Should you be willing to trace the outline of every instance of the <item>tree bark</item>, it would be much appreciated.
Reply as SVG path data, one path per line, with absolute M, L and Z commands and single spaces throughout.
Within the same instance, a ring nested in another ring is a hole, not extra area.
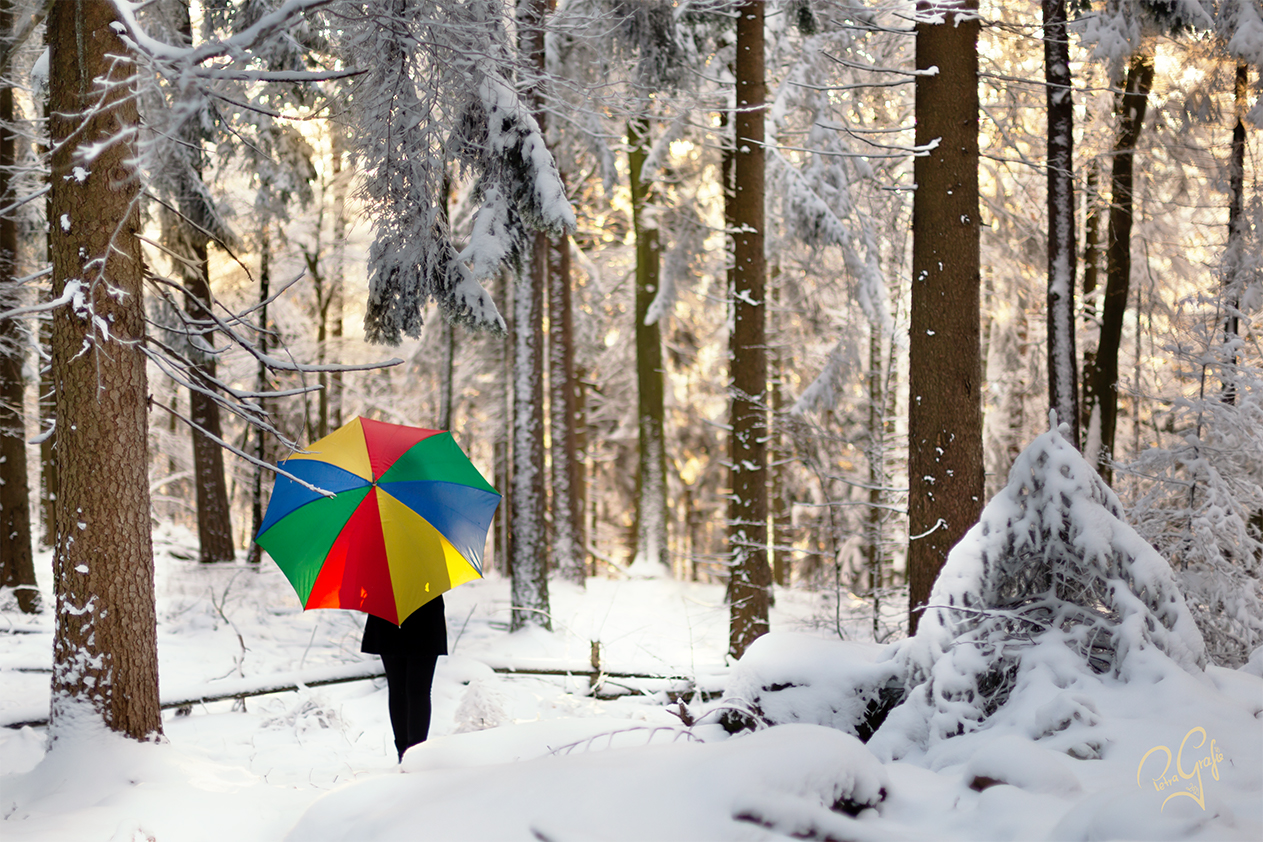
M 513 454 L 512 505 L 510 513 L 511 549 L 511 630 L 517 630 L 529 625 L 552 629 L 547 578 L 546 503 L 544 431 L 544 347 L 543 316 L 547 274 L 548 237 L 540 232 L 534 236 L 528 262 L 518 277 L 515 293 L 515 333 L 513 341 Z M 547 0 L 523 0 L 519 7 L 518 19 L 522 53 L 536 68 L 542 70 L 544 57 L 544 24 Z M 543 130 L 542 93 L 535 87 L 526 99 Z
M 568 235 L 549 240 L 549 342 L 550 368 L 551 478 L 554 549 L 557 570 L 564 579 L 580 586 L 586 585 L 586 568 L 583 541 L 577 430 L 578 422 L 578 386 L 575 375 L 573 315 L 571 292 L 572 278 Z
M 915 633 L 920 613 L 950 549 L 978 519 L 984 494 L 979 301 L 980 273 L 979 240 L 977 38 L 980 27 L 977 0 L 919 2 L 916 30 L 916 67 L 923 72 L 937 66 L 939 72 L 916 77 L 916 146 L 934 148 L 914 160 L 914 179 L 912 285 L 909 349 L 910 406 L 909 411 L 909 634 Z
M 1047 142 L 1048 271 L 1047 276 L 1047 322 L 1049 405 L 1056 410 L 1059 423 L 1070 426 L 1068 440 L 1077 447 L 1079 417 L 1077 359 L 1075 343 L 1074 296 L 1076 260 L 1075 202 L 1073 180 L 1073 131 L 1074 119 L 1066 9 L 1066 0 L 1042 0 L 1048 133 Z
M 24 365 L 27 343 L 21 323 L 16 319 L 0 319 L 0 584 L 15 588 L 19 609 L 25 613 L 36 613 L 41 609 L 34 571 L 26 445 Z M 0 89 L 0 202 L 6 206 L 12 202 L 11 180 L 16 161 L 13 89 L 6 85 Z M 0 290 L 12 290 L 16 273 L 18 241 L 16 219 L 10 214 L 0 217 Z M 13 24 L 12 4 L 7 0 L 0 0 L 0 35 L 9 36 Z M 9 78 L 9 67 L 0 67 L 0 77 Z
M 627 124 L 629 175 L 636 246 L 634 327 L 638 396 L 638 469 L 636 477 L 635 540 L 633 555 L 634 562 L 670 571 L 667 541 L 667 509 L 664 380 L 660 323 L 646 324 L 646 318 L 660 285 L 660 253 L 659 232 L 648 206 L 651 201 L 652 187 L 642 179 L 642 170 L 651 145 L 648 119 L 634 116 Z
M 116 21 L 113 5 L 105 0 L 54 3 L 49 19 L 52 163 L 52 246 L 54 295 L 77 285 L 85 304 L 58 308 L 54 317 L 52 354 L 56 391 L 60 464 L 54 573 L 56 604 L 50 734 L 57 741 L 101 724 L 138 740 L 161 735 L 147 455 L 147 389 L 145 359 L 136 346 L 144 341 L 143 274 L 134 136 L 139 127 L 134 87 L 127 81 L 134 68 L 116 57 L 127 55 L 127 48 L 111 28 Z M 97 146 L 91 162 L 78 157 L 79 148 Z M 78 165 L 89 173 L 81 180 L 71 172 Z M 110 88 L 98 88 L 97 78 L 110 80 Z
M 739 659 L 754 640 L 767 632 L 771 577 L 767 549 L 767 518 L 766 399 L 767 375 L 765 327 L 766 311 L 766 263 L 764 251 L 764 111 L 766 91 L 764 72 L 764 3 L 755 1 L 738 6 L 735 72 L 736 90 L 734 165 L 732 309 L 733 323 L 730 341 L 731 385 L 729 454 L 732 496 L 729 507 L 730 581 L 730 656 Z
M 1131 60 L 1118 110 L 1119 130 L 1114 149 L 1107 245 L 1106 285 L 1103 299 L 1100 336 L 1089 379 L 1085 457 L 1093 464 L 1106 482 L 1112 482 L 1112 465 L 1117 416 L 1117 397 L 1118 371 L 1123 323 L 1129 296 L 1131 265 L 1130 244 L 1133 219 L 1134 157 L 1154 76 L 1153 56 L 1139 54 Z

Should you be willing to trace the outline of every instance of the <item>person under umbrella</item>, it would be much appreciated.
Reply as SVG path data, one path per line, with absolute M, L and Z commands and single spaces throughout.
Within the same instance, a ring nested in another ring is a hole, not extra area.
M 279 463 L 280 472 L 256 539 L 291 582 L 305 609 L 342 608 L 369 613 L 361 651 L 381 655 L 387 678 L 389 709 L 398 755 L 427 738 L 430 721 L 430 689 L 438 657 L 447 653 L 443 592 L 480 577 L 487 531 L 502 496 L 484 479 L 449 433 L 358 418 Z
M 361 645 L 361 652 L 381 656 L 387 682 L 389 714 L 400 763 L 408 748 L 426 740 L 431 720 L 431 689 L 438 658 L 448 654 L 444 604 L 441 594 L 417 609 L 399 626 L 374 615 L 368 615 Z

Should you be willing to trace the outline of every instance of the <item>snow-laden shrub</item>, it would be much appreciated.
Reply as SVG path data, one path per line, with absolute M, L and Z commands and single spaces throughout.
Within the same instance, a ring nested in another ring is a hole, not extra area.
M 903 698 L 903 685 L 893 662 L 880 659 L 885 647 L 875 644 L 820 639 L 808 635 L 779 632 L 761 636 L 749 647 L 733 670 L 720 704 L 722 725 L 731 732 L 792 723 L 807 723 L 831 727 L 866 741 L 894 705 Z
M 1172 446 L 1149 449 L 1130 468 L 1147 480 L 1146 489 L 1129 511 L 1138 532 L 1169 558 L 1212 661 L 1225 667 L 1239 668 L 1263 642 L 1263 405 L 1257 376 L 1243 376 L 1238 379 L 1234 404 L 1216 398 L 1176 404 L 1174 423 L 1189 431 Z
M 987 505 L 979 521 L 953 549 L 938 578 L 916 635 L 899 646 L 892 657 L 904 670 L 910 705 L 923 712 L 928 720 L 912 741 L 923 743 L 977 730 L 1007 700 L 1029 654 L 1039 645 L 1039 663 L 1062 672 L 1080 671 L 1129 680 L 1129 657 L 1137 651 L 1155 647 L 1190 672 L 1198 672 L 1206 663 L 1204 644 L 1166 561 L 1123 520 L 1120 501 L 1079 453 L 1055 428 L 1035 439 L 1015 461 L 1006 487 Z M 1065 688 L 1070 678 L 1054 682 Z

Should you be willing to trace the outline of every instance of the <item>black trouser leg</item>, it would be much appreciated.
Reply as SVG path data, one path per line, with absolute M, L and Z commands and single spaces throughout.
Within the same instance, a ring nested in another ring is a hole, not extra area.
M 408 746 L 407 739 L 407 714 L 408 702 L 406 690 L 407 686 L 407 656 L 383 653 L 381 657 L 387 681 L 388 695 L 388 709 L 394 737 L 394 742 L 400 759 Z
M 415 657 L 395 654 L 381 654 L 388 685 L 388 705 L 395 743 L 400 759 L 408 747 L 424 741 L 427 737 L 431 718 L 431 686 L 438 657 L 431 655 Z

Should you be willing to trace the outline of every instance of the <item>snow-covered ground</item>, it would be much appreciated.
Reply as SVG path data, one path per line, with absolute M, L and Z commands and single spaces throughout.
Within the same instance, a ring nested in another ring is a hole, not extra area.
M 586 590 L 552 583 L 555 631 L 508 634 L 508 581 L 495 577 L 461 586 L 447 596 L 450 655 L 436 672 L 432 737 L 396 764 L 382 679 L 337 684 L 193 707 L 189 715 L 165 712 L 163 744 L 139 744 L 105 734 L 47 751 L 42 728 L 0 729 L 0 839 L 55 840 L 345 840 L 954 839 L 1260 839 L 1263 830 L 1263 664 L 1191 675 L 1158 658 L 1149 674 L 1126 684 L 1104 676 L 1071 688 L 1022 687 L 991 727 L 883 761 L 858 739 L 821 723 L 846 715 L 850 677 L 872 675 L 883 653 L 873 644 L 843 643 L 816 622 L 829 608 L 820 593 L 779 591 L 772 618 L 774 631 L 737 669 L 726 666 L 727 615 L 722 586 L 655 580 L 591 580 Z M 200 566 L 191 561 L 191 536 L 164 528 L 157 533 L 159 644 L 164 699 L 244 683 L 274 674 L 334 672 L 366 659 L 357 652 L 362 616 L 334 611 L 303 612 L 276 567 Z M 0 721 L 46 711 L 52 621 L 0 612 Z M 777 688 L 780 717 L 798 712 L 803 721 L 730 736 L 717 722 L 718 700 L 690 704 L 701 723 L 685 728 L 667 691 L 724 689 Z M 591 696 L 588 677 L 595 640 L 607 672 L 677 676 L 657 684 L 610 678 L 602 696 L 621 683 L 638 692 L 607 700 Z M 574 675 L 507 675 L 492 668 L 572 670 Z M 1033 739 L 1050 720 L 1063 718 L 1054 738 Z

